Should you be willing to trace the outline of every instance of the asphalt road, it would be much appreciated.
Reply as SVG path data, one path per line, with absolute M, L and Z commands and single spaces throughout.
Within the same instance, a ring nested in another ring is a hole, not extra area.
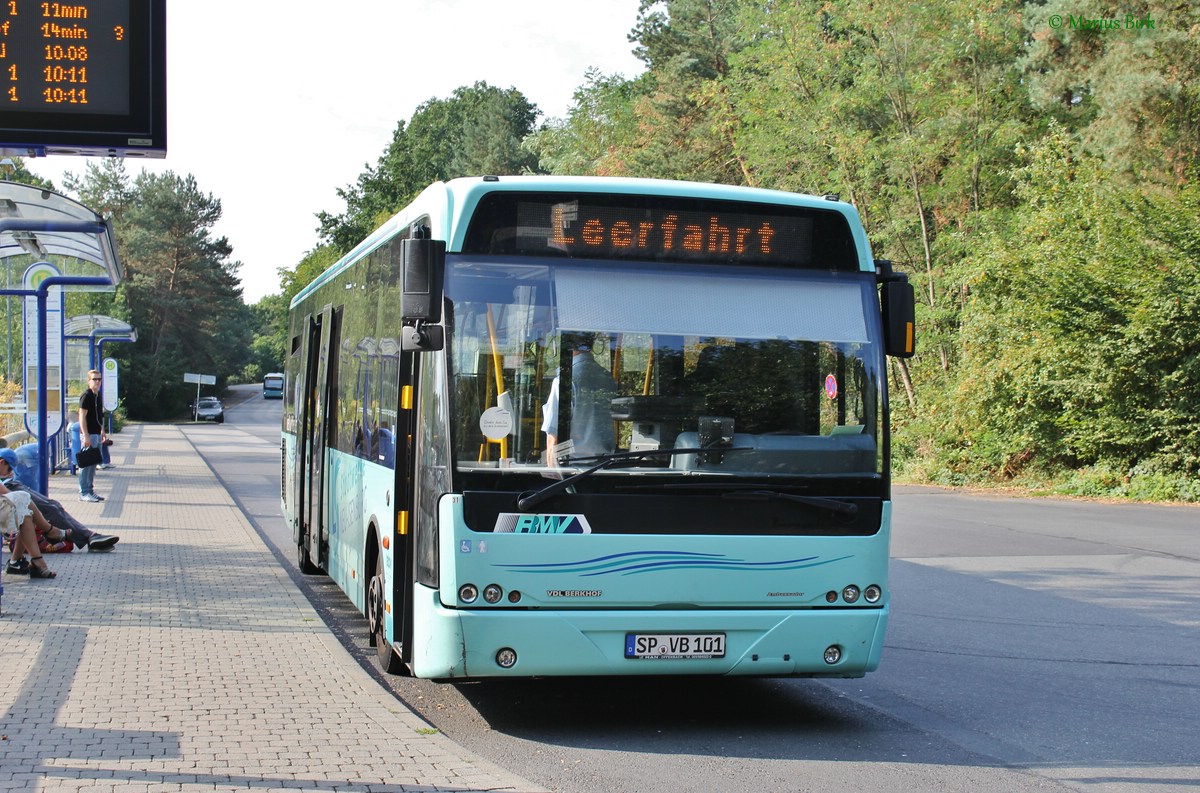
M 352 652 L 409 706 L 454 740 L 527 778 L 564 793 L 722 791 L 1087 791 L 1091 793 L 1200 789 L 1200 749 L 1195 738 L 1200 693 L 1200 508 L 1000 497 L 924 488 L 899 488 L 896 495 L 892 574 L 893 608 L 881 669 L 861 680 L 685 679 L 541 680 L 449 685 L 385 676 L 375 669 L 364 621 L 326 578 L 294 575 Z M 256 387 L 244 387 L 251 398 L 228 409 L 226 424 L 190 427 L 189 435 L 276 553 L 294 571 L 290 536 L 279 515 L 278 401 L 264 402 Z

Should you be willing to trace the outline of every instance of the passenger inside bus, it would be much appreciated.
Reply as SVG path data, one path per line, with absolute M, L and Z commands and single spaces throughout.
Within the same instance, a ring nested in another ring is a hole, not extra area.
M 544 418 L 542 426 L 547 441 L 546 460 L 548 465 L 554 465 L 562 457 L 588 457 L 613 452 L 616 442 L 612 412 L 612 400 L 617 394 L 615 383 L 611 373 L 595 360 L 594 351 L 597 333 L 563 333 L 562 350 L 571 350 L 570 367 L 565 367 L 553 380 L 547 401 L 543 408 Z M 560 399 L 562 372 L 567 374 L 570 395 L 569 414 L 563 424 L 570 428 L 569 447 L 559 442 L 560 422 Z

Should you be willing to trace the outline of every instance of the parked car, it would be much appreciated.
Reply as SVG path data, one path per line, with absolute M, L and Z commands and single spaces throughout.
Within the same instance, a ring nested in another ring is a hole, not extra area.
M 202 397 L 197 402 L 194 411 L 194 416 L 196 420 L 203 421 L 213 421 L 217 423 L 223 423 L 224 419 L 223 406 L 219 399 L 212 397 Z

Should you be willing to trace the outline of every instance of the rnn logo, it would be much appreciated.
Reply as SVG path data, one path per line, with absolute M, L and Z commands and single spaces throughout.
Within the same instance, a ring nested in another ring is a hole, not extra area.
M 521 514 L 517 513 L 503 513 L 498 515 L 494 531 L 498 533 L 553 534 L 591 534 L 591 529 L 584 515 Z

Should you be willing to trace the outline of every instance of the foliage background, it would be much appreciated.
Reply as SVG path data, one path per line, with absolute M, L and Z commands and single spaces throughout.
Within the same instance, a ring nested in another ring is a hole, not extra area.
M 208 233 L 220 202 L 200 191 L 191 176 L 126 179 L 118 166 L 93 167 L 73 188 L 114 214 L 131 277 L 110 308 L 146 334 L 129 353 L 147 372 L 143 395 L 129 401 L 131 416 L 155 418 L 186 399 L 170 378 L 184 366 L 250 380 L 280 365 L 287 302 L 307 283 L 432 181 L 463 175 L 533 173 L 603 174 L 713 181 L 840 196 L 857 206 L 878 257 L 891 258 L 918 286 L 919 350 L 914 360 L 890 362 L 896 465 L 903 477 L 943 483 L 1018 483 L 1083 494 L 1197 500 L 1200 495 L 1200 202 L 1195 182 L 1200 138 L 1200 10 L 1195 4 L 1090 0 L 946 0 L 922 5 L 880 0 L 643 0 L 628 39 L 646 69 L 635 78 L 588 72 L 565 118 L 546 119 L 518 90 L 479 82 L 425 103 L 398 126 L 377 162 L 339 192 L 344 209 L 317 213 L 320 244 L 293 267 L 281 269 L 281 294 L 242 307 L 229 245 Z

